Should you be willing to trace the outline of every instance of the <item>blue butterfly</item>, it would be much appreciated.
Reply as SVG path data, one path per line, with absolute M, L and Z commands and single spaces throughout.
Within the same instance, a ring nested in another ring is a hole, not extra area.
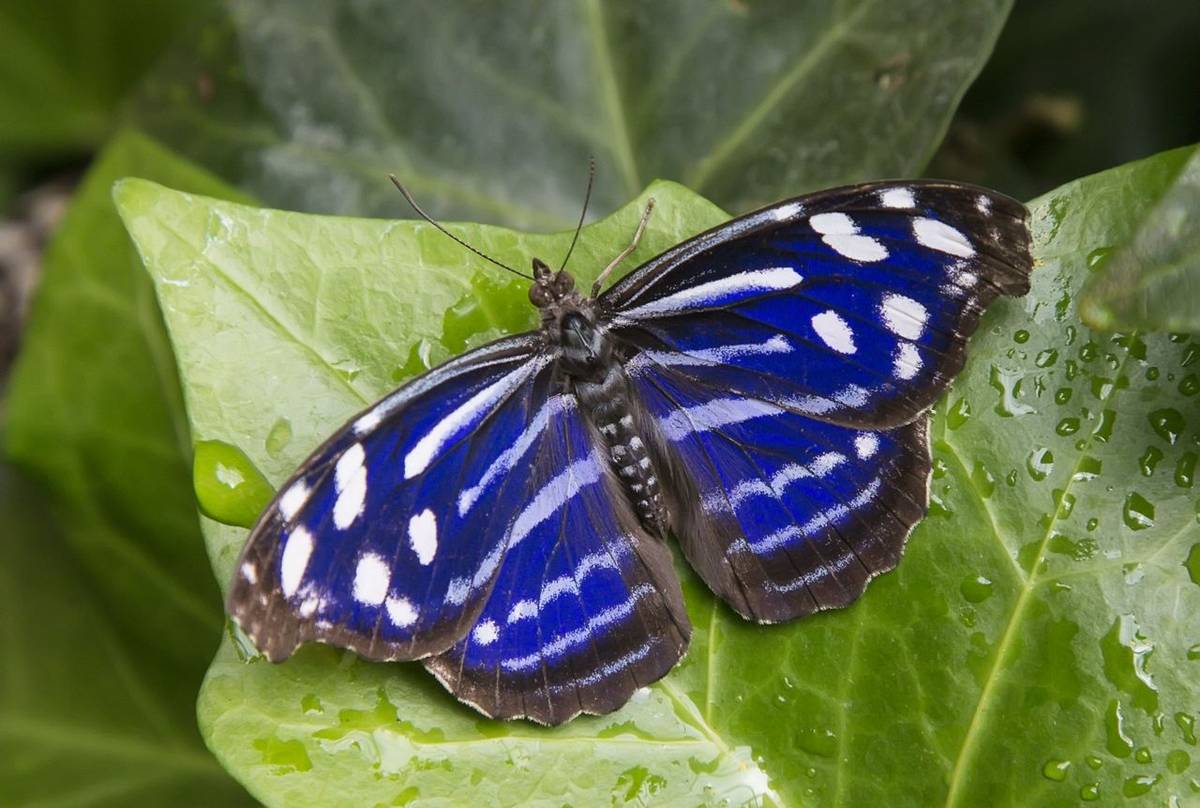
M 856 185 L 784 201 L 706 231 L 647 262 L 603 293 L 580 294 L 570 274 L 534 259 L 530 297 L 542 317 L 541 329 L 495 341 L 419 376 L 355 417 L 314 452 L 282 487 L 253 530 L 236 567 L 228 601 L 229 614 L 270 661 L 283 661 L 304 641 L 330 642 L 373 660 L 421 660 L 449 691 L 487 716 L 559 724 L 581 713 L 606 714 L 672 669 L 687 650 L 691 629 L 666 536 L 675 534 L 688 563 L 717 596 L 749 621 L 773 623 L 852 603 L 873 577 L 896 566 L 912 527 L 925 515 L 931 465 L 926 412 L 964 363 L 966 342 L 987 305 L 999 296 L 1026 294 L 1032 265 L 1025 207 L 998 193 L 951 182 L 915 181 Z

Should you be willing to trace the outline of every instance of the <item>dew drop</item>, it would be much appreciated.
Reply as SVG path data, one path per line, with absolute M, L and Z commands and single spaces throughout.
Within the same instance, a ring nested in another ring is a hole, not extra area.
M 1120 690 L 1129 696 L 1133 706 L 1152 716 L 1157 712 L 1159 703 L 1158 689 L 1148 669 L 1149 662 L 1154 652 L 1154 646 L 1142 633 L 1132 614 L 1126 614 L 1119 617 L 1100 641 L 1105 677 Z
M 1133 798 L 1141 796 L 1149 792 L 1161 779 L 1161 775 L 1138 775 L 1127 778 L 1124 782 L 1122 788 L 1123 795 L 1127 798 Z
M 1189 661 L 1196 661 L 1200 660 L 1200 643 L 1187 648 L 1186 656 Z
M 1109 246 L 1101 246 L 1089 252 L 1086 258 L 1086 261 L 1089 271 L 1094 271 L 1113 253 L 1113 247 Z
M 1104 409 L 1101 414 L 1100 421 L 1093 432 L 1093 435 L 1097 441 L 1106 443 L 1110 441 L 1114 430 L 1117 414 L 1114 410 L 1108 409 Z
M 274 423 L 268 433 L 264 443 L 265 448 L 269 456 L 277 459 L 290 442 L 292 437 L 292 429 L 290 421 L 286 418 L 280 417 Z
M 1045 762 L 1042 769 L 1043 776 L 1050 780 L 1057 782 L 1063 782 L 1066 778 L 1072 763 L 1066 760 L 1062 760 L 1050 759 Z
M 1036 481 L 1040 481 L 1045 479 L 1053 471 L 1054 459 L 1053 453 L 1047 448 L 1040 448 L 1034 450 L 1027 459 L 1026 466 L 1029 474 Z
M 994 591 L 994 583 L 984 575 L 968 576 L 961 584 L 960 589 L 961 593 L 966 600 L 972 603 L 980 603 L 991 597 Z
M 956 430 L 964 425 L 970 418 L 972 413 L 969 401 L 965 398 L 959 398 L 950 408 L 947 414 L 947 427 L 952 430 Z
M 1079 368 L 1077 363 L 1071 359 L 1067 359 L 1065 363 L 1065 376 L 1068 381 L 1072 381 L 1079 375 Z
M 1148 446 L 1139 460 L 1139 467 L 1143 476 L 1148 477 L 1152 476 L 1158 463 L 1163 459 L 1164 455 L 1162 451 L 1156 447 L 1152 446 Z
M 1045 349 L 1037 354 L 1035 361 L 1035 365 L 1040 368 L 1045 368 L 1052 367 L 1057 361 L 1059 354 L 1056 349 Z
M 1148 417 L 1149 423 L 1154 431 L 1171 445 L 1175 444 L 1185 427 L 1185 422 L 1181 413 L 1173 408 L 1163 408 L 1151 412 Z
M 1020 329 L 1015 332 L 1013 336 L 1014 341 L 1019 344 L 1023 344 L 1027 343 L 1030 337 L 1030 332 L 1024 329 Z
M 1086 455 L 1081 458 L 1075 471 L 1072 477 L 1073 481 L 1092 481 L 1103 473 L 1103 461 L 1091 455 Z
M 1200 390 L 1200 377 L 1193 373 L 1186 376 L 1179 382 L 1178 389 L 1181 394 L 1189 397 L 1197 394 Z
M 1100 788 L 1098 783 L 1093 782 L 1082 786 L 1079 793 L 1081 801 L 1088 802 L 1098 801 L 1100 798 Z
M 1073 389 L 1068 387 L 1063 387 L 1056 390 L 1054 397 L 1056 404 L 1061 405 L 1066 405 L 1071 400 L 1073 393 Z
M 1085 757 L 1085 762 L 1092 770 L 1098 770 L 1103 766 L 1103 761 L 1098 755 L 1089 755 Z
M 994 410 L 1000 417 L 1010 417 L 1026 415 L 1036 412 L 1034 408 L 1018 400 L 1022 394 L 1021 390 L 1023 378 L 1021 371 L 1005 369 L 992 365 L 990 375 L 990 383 L 993 388 L 999 391 L 1000 395 Z
M 1191 581 L 1195 584 L 1200 585 L 1200 542 L 1192 546 L 1186 559 L 1184 565 L 1188 572 Z
M 1106 736 L 1106 750 L 1115 757 L 1122 758 L 1129 757 L 1133 749 L 1132 740 L 1128 737 L 1124 725 L 1125 721 L 1120 702 L 1114 699 L 1110 702 L 1105 714 Z
M 1076 433 L 1080 427 L 1080 419 L 1072 416 L 1061 419 L 1056 426 L 1055 432 L 1062 436 L 1068 436 Z
M 1125 497 L 1122 514 L 1124 523 L 1132 530 L 1137 531 L 1153 527 L 1154 523 L 1155 511 L 1154 505 L 1136 492 L 1131 492 Z
M 1197 745 L 1197 739 L 1195 723 L 1195 719 L 1191 714 L 1184 712 L 1177 712 L 1174 716 L 1175 721 L 1181 732 L 1183 738 L 1186 743 L 1193 746 Z
M 1088 520 L 1086 524 L 1086 530 L 1089 532 L 1095 531 L 1098 527 L 1100 522 L 1099 519 L 1093 517 Z
M 982 498 L 987 499 L 991 497 L 995 490 L 996 482 L 995 478 L 991 473 L 980 461 L 976 461 L 971 474 L 971 480 Z
M 948 472 L 948 467 L 944 460 L 940 457 L 934 459 L 932 466 L 932 475 L 933 479 L 941 479 L 945 477 Z
M 1185 451 L 1177 462 L 1175 470 L 1174 479 L 1176 486 L 1183 488 L 1190 488 L 1193 486 L 1196 466 L 1198 457 L 1197 453 L 1193 451 Z
M 1136 761 L 1143 764 L 1147 764 L 1153 761 L 1151 750 L 1147 747 L 1142 746 L 1137 749 L 1134 756 Z
M 199 441 L 195 447 L 193 463 L 193 484 L 200 510 L 207 516 L 225 524 L 248 527 L 253 525 L 274 494 L 273 488 L 245 453 L 239 448 L 223 441 Z
M 1184 750 L 1178 749 L 1170 752 L 1167 757 L 1166 761 L 1168 769 L 1175 774 L 1182 774 L 1190 766 L 1191 762 L 1190 755 Z

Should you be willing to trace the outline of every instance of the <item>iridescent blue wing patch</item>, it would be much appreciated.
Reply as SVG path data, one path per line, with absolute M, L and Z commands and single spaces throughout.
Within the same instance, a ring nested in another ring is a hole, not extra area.
M 966 343 L 986 306 L 1001 294 L 1022 295 L 1028 290 L 1031 265 L 1025 207 L 1005 196 L 969 186 L 932 182 L 868 184 L 825 192 L 772 206 L 706 233 L 650 261 L 600 297 L 599 306 L 612 321 L 612 334 L 627 343 L 629 355 L 675 368 L 679 374 L 721 390 L 738 391 L 824 421 L 875 429 L 907 423 L 928 408 L 963 365 Z
M 437 368 L 361 413 L 319 448 L 281 489 L 250 535 L 234 576 L 228 600 L 230 614 L 263 653 L 275 661 L 288 657 L 301 641 L 329 642 L 379 660 L 414 659 L 445 651 L 469 629 L 485 603 L 503 557 L 507 527 L 528 492 L 511 470 L 537 454 L 545 423 L 553 355 L 542 351 L 540 340 L 528 335 L 500 341 Z
M 889 430 L 866 430 L 821 422 L 763 401 L 701 386 L 668 367 L 640 364 L 632 375 L 635 387 L 658 426 L 663 452 L 688 478 L 672 487 L 677 534 L 687 560 L 710 588 L 745 618 L 770 624 L 821 610 L 846 606 L 860 595 L 871 578 L 896 566 L 910 530 L 925 514 L 930 466 L 925 417 Z
M 609 461 L 570 394 L 553 399 L 551 419 L 538 453 L 529 460 L 523 496 L 516 500 L 507 553 L 496 582 L 475 624 L 450 651 L 425 661 L 426 666 L 457 696 L 492 717 L 524 716 L 544 724 L 558 724 L 580 713 L 604 714 L 622 705 L 636 689 L 652 683 L 672 668 L 686 650 L 691 631 L 668 545 L 641 528 L 610 468 Z

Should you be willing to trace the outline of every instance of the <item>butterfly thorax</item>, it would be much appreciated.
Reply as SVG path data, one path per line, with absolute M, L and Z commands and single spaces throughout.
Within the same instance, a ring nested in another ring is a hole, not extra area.
M 615 353 L 611 337 L 596 322 L 592 301 L 579 295 L 571 276 L 563 270 L 554 273 L 543 263 L 534 259 L 535 284 L 530 290 L 530 300 L 542 312 L 542 334 L 548 343 L 559 347 L 557 366 L 561 383 L 574 394 L 584 415 L 597 432 L 608 453 L 610 463 L 642 525 L 653 534 L 665 537 L 668 519 L 659 479 L 634 413 L 628 378 Z

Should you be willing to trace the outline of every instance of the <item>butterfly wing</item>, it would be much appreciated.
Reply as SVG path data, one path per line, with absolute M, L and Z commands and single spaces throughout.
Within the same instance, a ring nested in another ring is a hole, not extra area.
M 728 393 L 718 395 L 668 367 L 642 366 L 631 375 L 633 385 L 655 426 L 660 466 L 673 468 L 677 479 L 671 487 L 675 526 L 685 557 L 710 588 L 744 617 L 761 622 L 779 622 L 824 609 L 846 606 L 859 596 L 871 578 L 897 565 L 909 532 L 926 511 L 930 462 L 925 417 L 889 430 L 865 430 L 817 421 L 759 400 Z
M 357 416 L 318 449 L 280 489 L 251 533 L 237 565 L 228 599 L 228 612 L 266 656 L 275 662 L 287 657 L 302 641 L 315 640 L 349 648 L 368 658 L 382 660 L 414 659 L 445 651 L 470 628 L 484 604 L 502 560 L 507 524 L 521 505 L 526 486 L 518 465 L 537 454 L 547 421 L 553 357 L 534 334 L 497 341 L 428 372 Z
M 715 390 L 739 392 L 834 424 L 877 429 L 906 424 L 929 407 L 964 363 L 966 342 L 987 305 L 1001 294 L 1022 295 L 1028 290 L 1031 265 L 1025 207 L 1008 197 L 970 186 L 936 182 L 872 183 L 834 190 L 778 204 L 714 229 L 650 261 L 602 295 L 598 305 L 614 336 L 626 344 L 634 362 L 654 362 Z
M 634 691 L 665 675 L 685 653 L 691 631 L 669 548 L 661 539 L 649 536 L 636 519 L 591 426 L 583 418 L 571 394 L 552 398 L 547 437 L 528 466 L 526 494 L 519 502 L 509 535 L 509 548 L 495 584 L 473 628 L 447 652 L 426 660 L 426 665 L 448 689 L 489 716 L 503 718 L 525 717 L 546 724 L 559 724 L 581 713 L 604 714 L 624 704 Z
M 974 187 L 934 182 L 863 184 L 784 202 L 705 233 L 644 265 L 600 297 L 599 305 L 624 355 L 654 446 L 657 467 L 668 470 L 675 528 L 689 562 L 711 589 L 747 618 L 769 623 L 850 603 L 872 577 L 895 566 L 911 528 L 926 512 L 930 463 L 924 414 L 964 363 L 966 342 L 987 305 L 1002 294 L 1021 295 L 1028 291 L 1031 265 L 1025 207 L 1006 197 Z

